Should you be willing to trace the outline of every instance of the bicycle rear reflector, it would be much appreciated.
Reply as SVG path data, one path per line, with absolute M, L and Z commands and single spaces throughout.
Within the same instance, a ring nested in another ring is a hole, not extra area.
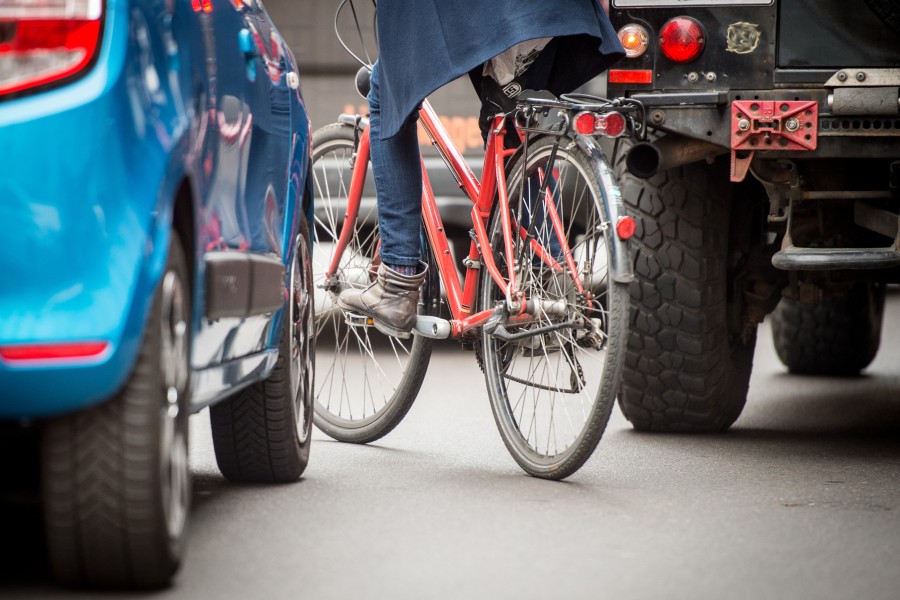
M 616 232 L 619 238 L 623 240 L 630 239 L 636 231 L 636 223 L 633 217 L 630 216 L 620 217 L 616 225 Z
M 660 31 L 659 42 L 662 53 L 671 61 L 681 63 L 690 62 L 699 56 L 705 46 L 704 31 L 697 20 L 687 17 L 675 17 L 667 22 Z
M 578 114 L 575 119 L 575 128 L 577 132 L 583 135 L 600 135 L 608 137 L 619 137 L 626 131 L 626 121 L 624 116 L 617 112 L 613 112 L 600 114 L 586 111 Z

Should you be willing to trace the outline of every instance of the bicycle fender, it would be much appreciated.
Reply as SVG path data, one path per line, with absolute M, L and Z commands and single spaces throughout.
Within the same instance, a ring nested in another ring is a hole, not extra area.
M 615 225 L 619 219 L 627 214 L 622 198 L 620 188 L 614 173 L 605 154 L 597 140 L 593 137 L 577 135 L 574 140 L 587 155 L 595 172 L 599 174 L 600 191 L 605 205 L 599 208 L 611 230 L 609 234 L 612 271 L 611 275 L 613 280 L 620 283 L 631 283 L 634 279 L 633 265 L 628 243 L 616 234 Z

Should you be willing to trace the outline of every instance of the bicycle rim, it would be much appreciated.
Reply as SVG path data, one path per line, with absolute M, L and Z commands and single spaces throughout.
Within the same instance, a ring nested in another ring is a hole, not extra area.
M 374 185 L 369 180 L 350 242 L 341 257 L 334 288 L 324 289 L 325 274 L 334 254 L 346 211 L 354 150 L 354 136 L 352 127 L 329 126 L 316 133 L 313 146 L 313 177 L 316 197 L 313 266 L 316 301 L 316 359 L 315 424 L 320 430 L 340 441 L 359 443 L 371 442 L 390 432 L 407 413 L 419 390 L 430 358 L 431 340 L 415 336 L 410 339 L 400 339 L 384 335 L 373 326 L 364 324 L 350 324 L 336 303 L 337 294 L 344 289 L 366 287 L 372 283 L 379 263 L 377 217 L 374 201 Z
M 578 321 L 578 327 L 567 327 L 515 341 L 504 341 L 486 334 L 482 342 L 483 365 L 493 413 L 505 445 L 519 465 L 532 476 L 561 480 L 578 470 L 590 456 L 601 439 L 615 399 L 623 358 L 622 345 L 627 326 L 627 286 L 611 281 L 610 231 L 601 180 L 582 150 L 565 139 L 554 154 L 552 137 L 531 142 L 526 163 L 521 155 L 511 169 L 508 184 L 513 221 L 529 231 L 563 269 L 552 268 L 529 243 L 517 242 L 513 265 L 506 265 L 498 206 L 494 210 L 490 232 L 493 255 L 505 273 L 514 268 L 528 298 L 540 305 L 532 322 L 509 330 L 512 334 Z M 549 212 L 555 208 L 583 290 L 581 293 L 570 272 Z M 502 293 L 484 273 L 479 294 L 482 309 L 489 309 L 504 299 Z

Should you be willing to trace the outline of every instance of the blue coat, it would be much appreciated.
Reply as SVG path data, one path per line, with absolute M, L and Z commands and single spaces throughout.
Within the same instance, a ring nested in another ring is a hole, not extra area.
M 569 36 L 560 40 L 548 90 L 556 94 L 569 92 L 596 76 L 624 55 L 624 51 L 611 24 L 596 0 L 379 0 L 377 10 L 383 127 L 382 135 L 385 139 L 396 134 L 404 122 L 426 96 L 447 83 L 465 74 L 519 42 L 535 38 Z

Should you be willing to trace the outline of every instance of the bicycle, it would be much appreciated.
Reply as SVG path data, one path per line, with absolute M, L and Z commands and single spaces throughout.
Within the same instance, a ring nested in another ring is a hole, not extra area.
M 461 283 L 423 160 L 423 260 L 431 266 L 420 296 L 417 324 L 410 340 L 388 337 L 375 328 L 371 319 L 342 311 L 334 300 L 344 288 L 369 286 L 380 263 L 375 193 L 365 194 L 369 159 L 369 125 L 362 115 L 341 115 L 338 122 L 318 130 L 313 137 L 313 173 L 316 196 L 313 259 L 316 294 L 316 360 L 315 425 L 337 441 L 372 443 L 393 430 L 406 415 L 418 393 L 430 360 L 433 340 L 451 338 L 473 348 L 485 377 L 494 417 L 504 443 L 517 463 L 531 476 L 560 480 L 579 470 L 599 443 L 614 403 L 624 358 L 623 345 L 628 329 L 628 285 L 633 276 L 627 244 L 637 224 L 625 213 L 614 174 L 595 136 L 619 137 L 627 132 L 640 136 L 646 128 L 640 102 L 574 94 L 560 97 L 523 91 L 513 113 L 496 115 L 487 139 L 481 182 L 457 150 L 428 101 L 423 102 L 418 118 L 439 154 L 473 205 L 471 239 Z M 519 131 L 520 147 L 506 149 L 503 142 L 508 126 Z M 368 81 L 365 66 L 356 82 L 365 98 Z M 442 306 L 449 309 L 450 319 L 440 316 Z

